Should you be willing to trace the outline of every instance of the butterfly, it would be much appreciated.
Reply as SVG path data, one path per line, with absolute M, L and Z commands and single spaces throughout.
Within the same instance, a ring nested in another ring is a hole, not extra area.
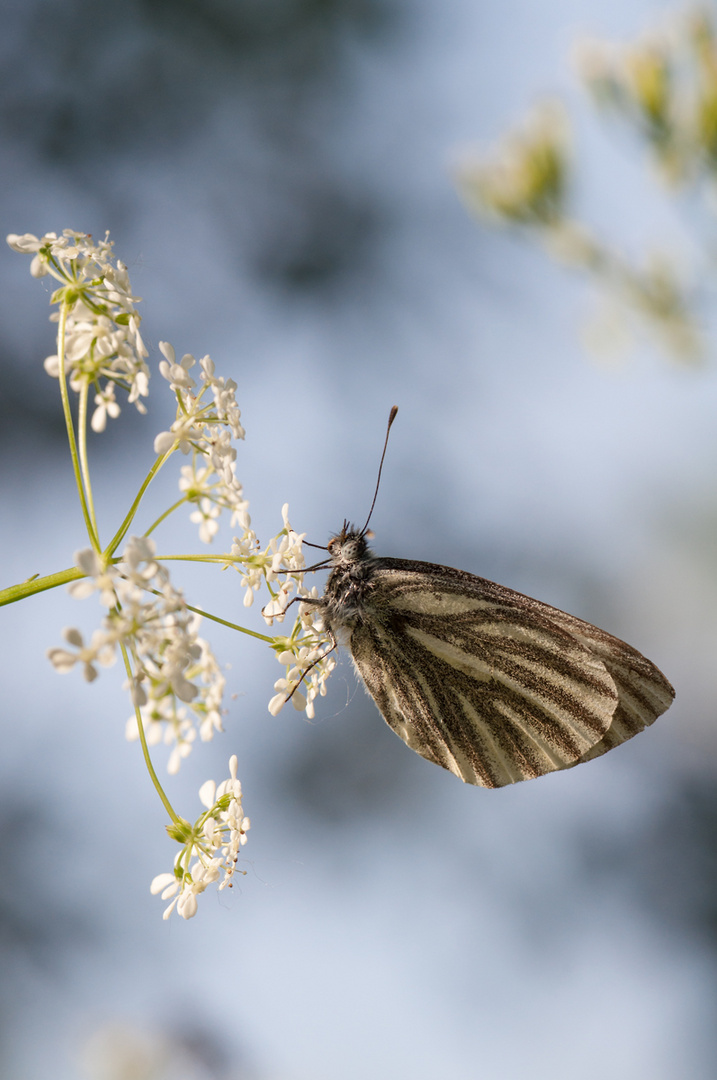
M 469 783 L 494 788 L 571 767 L 597 757 L 636 735 L 666 710 L 674 699 L 674 689 L 656 666 L 625 642 L 567 613 L 505 587 L 463 571 L 431 563 L 375 556 L 367 544 L 368 520 L 362 530 L 347 523 L 327 544 L 330 571 L 323 597 L 314 599 L 331 642 L 348 646 L 358 674 L 389 726 L 411 749 Z M 389 431 L 397 410 L 394 406 L 389 421 Z

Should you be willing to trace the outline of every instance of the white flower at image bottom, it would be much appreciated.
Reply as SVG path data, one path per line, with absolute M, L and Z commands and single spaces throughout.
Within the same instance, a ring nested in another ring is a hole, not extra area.
M 213 780 L 206 781 L 199 790 L 200 801 L 208 808 L 197 820 L 193 828 L 184 823 L 190 834 L 176 858 L 174 872 L 158 874 L 152 881 L 150 890 L 153 895 L 161 894 L 162 899 L 172 899 L 162 916 L 167 920 L 175 908 L 181 917 L 187 920 L 196 914 L 198 896 L 211 884 L 224 875 L 218 886 L 219 891 L 231 886 L 240 848 L 246 842 L 250 821 L 243 813 L 241 784 L 236 775 L 237 757 L 233 754 L 229 761 L 230 777 L 217 786 Z

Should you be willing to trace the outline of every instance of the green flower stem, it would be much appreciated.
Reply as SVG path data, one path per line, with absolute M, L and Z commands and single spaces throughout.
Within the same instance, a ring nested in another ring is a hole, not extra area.
M 140 503 L 149 485 L 176 448 L 176 444 L 163 455 L 157 458 L 142 484 L 125 518 L 104 552 L 105 558 L 111 557 L 126 534 L 137 512 Z
M 186 495 L 178 500 L 156 519 L 154 523 L 147 529 L 143 535 L 147 537 L 165 520 L 175 511 L 188 501 Z
M 214 555 L 188 554 L 164 555 L 155 555 L 156 561 L 182 561 L 195 562 L 218 563 L 233 564 L 235 560 L 232 556 L 225 553 Z M 242 558 L 235 561 L 243 562 Z
M 187 609 L 221 625 L 255 638 L 271 645 L 275 644 L 276 638 L 262 634 L 214 615 L 194 606 L 187 604 Z
M 186 604 L 187 609 L 221 625 L 253 637 L 271 645 L 275 643 L 275 638 L 249 629 L 240 625 L 221 618 L 189 604 Z M 226 555 L 176 555 L 162 556 L 154 556 L 158 562 L 173 561 L 203 562 L 210 563 L 226 563 L 227 559 Z M 148 590 L 154 592 L 157 590 Z
M 186 608 L 191 611 L 218 624 L 255 638 L 273 646 L 277 638 L 254 631 L 233 622 L 221 618 L 190 604 L 185 604 Z M 218 561 L 218 557 L 207 556 L 203 557 L 198 557 L 201 561 Z M 147 591 L 157 596 L 161 596 L 160 592 L 153 588 L 147 588 Z M 191 558 L 186 556 L 164 557 L 168 559 L 174 558 L 181 559 Z
M 79 568 L 73 567 L 44 577 L 34 576 L 25 581 L 0 590 L 0 607 L 39 593 L 80 579 L 86 576 Z M 217 623 L 272 645 L 276 639 L 214 615 L 187 603 L 188 610 Z M 161 557 L 161 561 L 179 560 L 184 561 L 217 562 L 227 561 L 225 556 L 199 556 L 178 555 Z M 114 558 L 108 561 L 116 565 L 121 559 Z M 147 589 L 155 595 L 161 595 L 156 589 Z
M 88 511 L 91 519 L 94 531 L 99 543 L 99 535 L 93 499 L 87 450 L 87 408 L 89 388 L 87 381 L 83 381 L 79 396 L 78 411 L 78 423 L 79 457 L 84 490 L 86 495 Z
M 84 519 L 91 545 L 99 553 L 100 545 L 88 507 L 82 478 L 67 386 L 65 364 L 65 342 L 68 307 L 67 302 L 63 301 L 60 306 L 58 336 L 59 381 L 63 409 L 74 473 Z
M 53 574 L 41 577 L 36 575 L 18 584 L 0 590 L 0 606 L 12 603 L 30 596 L 74 581 L 82 578 L 86 575 L 76 566 Z
M 182 820 L 173 808 L 159 781 L 151 760 L 139 707 L 135 704 L 135 712 L 143 755 L 148 772 L 158 794 L 170 818 L 174 824 L 180 824 Z M 125 644 L 120 642 L 121 649 L 126 671 L 130 683 L 134 683 L 134 676 Z

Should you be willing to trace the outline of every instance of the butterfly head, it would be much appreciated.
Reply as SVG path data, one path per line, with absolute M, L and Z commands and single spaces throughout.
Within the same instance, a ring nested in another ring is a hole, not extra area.
M 327 546 L 330 557 L 334 567 L 347 567 L 361 562 L 371 555 L 366 539 L 366 533 L 345 521 L 341 531 L 330 539 Z

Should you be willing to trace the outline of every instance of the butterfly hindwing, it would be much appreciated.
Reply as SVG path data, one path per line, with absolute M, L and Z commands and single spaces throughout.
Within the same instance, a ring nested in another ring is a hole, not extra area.
M 616 685 L 619 699 L 609 731 L 581 760 L 592 760 L 637 734 L 668 709 L 674 699 L 674 689 L 658 668 L 628 644 L 585 622 L 556 609 L 550 609 L 554 620 L 591 649 L 595 655 L 601 658 Z
M 669 706 L 674 692 L 657 668 L 625 643 L 569 615 L 489 581 L 442 566 L 396 559 L 373 559 L 370 593 L 364 598 L 364 616 L 352 631 L 349 642 L 355 665 L 388 724 L 412 749 L 470 783 L 496 787 L 562 769 L 597 756 L 635 734 Z

